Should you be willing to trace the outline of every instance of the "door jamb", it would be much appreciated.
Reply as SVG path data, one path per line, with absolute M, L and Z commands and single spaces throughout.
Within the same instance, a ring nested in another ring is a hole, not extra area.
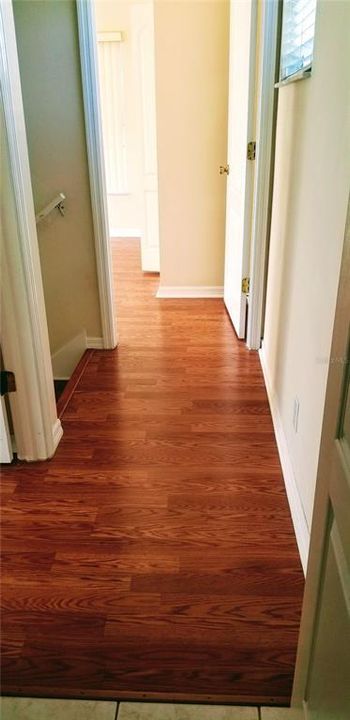
M 76 4 L 77 12 L 84 110 L 92 211 L 94 228 L 95 246 L 103 341 L 103 349 L 112 349 L 116 347 L 118 340 L 115 320 L 111 249 L 110 245 L 105 174 L 101 117 L 99 99 L 99 86 L 97 58 L 97 46 L 94 7 L 93 1 L 77 0 Z
M 275 130 L 276 124 L 277 96 L 278 90 L 274 88 L 279 55 L 278 45 L 280 18 L 280 10 L 279 3 L 271 2 L 263 2 L 261 61 L 257 92 L 258 97 L 255 170 L 253 200 L 253 217 L 250 266 L 250 290 L 247 335 L 247 344 L 250 349 L 259 349 L 261 344 L 263 325 L 263 311 L 266 282 L 266 271 L 269 239 L 274 159 Z
M 3 236 L 2 243 L 4 270 L 3 286 L 2 349 L 4 361 L 15 374 L 17 391 L 9 395 L 18 457 L 30 461 L 49 458 L 53 455 L 63 433 L 60 421 L 57 416 L 45 305 L 40 264 L 25 125 L 12 3 L 6 2 L 0 4 L 0 80 L 5 129 L 17 225 L 16 235 L 8 243 Z

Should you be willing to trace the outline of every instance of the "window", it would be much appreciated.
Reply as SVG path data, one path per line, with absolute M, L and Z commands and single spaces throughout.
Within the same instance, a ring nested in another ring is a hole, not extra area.
M 310 73 L 313 55 L 316 0 L 284 0 L 283 5 L 282 33 L 281 50 L 280 81 L 283 82 L 290 78 L 300 79 Z
M 124 79 L 124 51 L 123 34 L 119 32 L 98 33 L 98 47 L 102 124 L 105 160 L 107 194 L 127 194 L 127 158 L 126 135 L 126 113 Z

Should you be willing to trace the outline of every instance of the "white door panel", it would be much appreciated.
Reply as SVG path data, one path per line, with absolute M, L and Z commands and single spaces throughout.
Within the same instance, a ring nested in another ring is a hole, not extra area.
M 344 248 L 340 286 L 336 312 L 327 389 L 315 502 L 312 526 L 309 558 L 293 694 L 293 703 L 304 707 L 306 720 L 347 720 L 350 716 L 350 367 L 349 363 L 350 311 L 350 204 Z
M 139 79 L 141 103 L 143 134 L 143 179 L 144 201 L 144 216 L 141 241 L 141 263 L 143 271 L 159 272 L 160 267 L 159 250 L 159 220 L 158 187 L 157 146 L 156 117 L 155 63 L 154 18 L 154 4 L 152 0 L 132 6 L 132 23 L 134 32 L 135 48 L 135 56 Z
M 350 461 L 350 441 L 344 437 L 335 444 L 329 491 L 328 528 L 325 547 L 324 568 L 318 607 L 318 615 L 314 637 L 314 650 L 311 664 L 307 702 L 307 720 L 347 720 L 350 716 Z
M 228 155 L 227 159 L 230 170 L 227 180 L 224 300 L 238 337 L 243 338 L 245 334 L 246 318 L 246 297 L 242 292 L 242 278 L 249 275 L 251 223 L 254 171 L 254 162 L 247 159 L 247 143 L 253 139 L 255 87 L 256 6 L 255 0 L 235 0 L 230 2 L 230 41 L 229 86 L 228 141 Z

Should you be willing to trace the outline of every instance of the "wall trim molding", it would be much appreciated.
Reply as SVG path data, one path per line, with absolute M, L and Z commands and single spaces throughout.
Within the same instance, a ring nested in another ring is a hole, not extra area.
M 99 350 L 106 349 L 104 344 L 104 340 L 103 337 L 94 337 L 88 336 L 86 339 L 86 348 L 89 349 L 95 349 Z
M 99 98 L 99 88 L 97 50 L 97 38 L 94 11 L 94 4 L 85 0 L 76 0 L 77 13 L 84 109 L 92 211 L 94 230 L 96 259 L 103 341 L 105 349 L 113 349 L 117 344 L 117 335 L 114 314 L 114 299 L 111 252 L 109 238 L 106 183 L 103 150 L 102 128 Z
M 52 429 L 53 443 L 54 448 L 53 453 L 53 455 L 63 435 L 63 430 L 60 419 L 57 419 L 54 424 Z
M 224 290 L 223 286 L 160 286 L 155 296 L 158 298 L 191 298 L 195 299 L 206 298 L 223 298 Z
M 114 239 L 134 238 L 141 239 L 142 233 L 140 228 L 131 228 L 133 227 L 126 228 L 122 228 L 119 227 L 115 228 L 110 228 L 110 239 Z
M 282 469 L 286 492 L 290 509 L 295 534 L 304 575 L 306 574 L 308 556 L 310 539 L 310 535 L 298 489 L 281 418 L 276 395 L 272 388 L 270 377 L 263 344 L 259 354 L 262 369 L 269 401 L 275 434 Z
M 85 351 L 87 346 L 86 331 L 84 330 L 71 338 L 53 353 L 51 357 L 53 373 L 54 379 L 69 379 L 80 359 Z

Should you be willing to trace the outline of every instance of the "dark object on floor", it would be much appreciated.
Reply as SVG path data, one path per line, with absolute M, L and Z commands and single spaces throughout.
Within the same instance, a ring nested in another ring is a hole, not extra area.
M 68 380 L 55 379 L 54 382 L 55 393 L 56 403 L 62 394 L 67 384 Z

